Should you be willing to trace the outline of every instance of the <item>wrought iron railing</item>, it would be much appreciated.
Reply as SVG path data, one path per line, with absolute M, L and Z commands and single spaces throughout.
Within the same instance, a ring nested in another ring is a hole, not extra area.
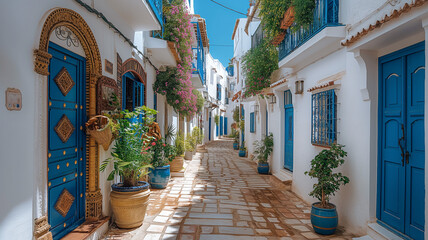
M 296 31 L 295 29 L 290 28 L 286 30 L 286 34 L 284 40 L 280 43 L 279 48 L 279 60 L 283 59 L 296 49 L 302 45 L 322 30 L 327 27 L 340 26 L 339 19 L 339 0 L 316 0 L 316 7 L 314 13 L 314 20 L 312 24 L 307 28 L 302 28 Z
M 228 66 L 226 69 L 227 72 L 230 77 L 233 77 L 234 75 L 234 67 L 232 66 Z
M 193 54 L 193 58 L 192 65 L 193 69 L 192 73 L 195 74 L 199 74 L 200 77 L 203 85 L 205 84 L 205 57 L 202 39 L 200 30 L 199 25 L 197 22 L 191 22 L 196 26 L 197 32 L 197 37 L 196 35 L 197 43 L 197 47 L 192 48 Z
M 150 6 L 160 24 L 162 29 L 163 29 L 163 1 L 161 0 L 146 0 L 147 2 Z
M 262 24 L 259 24 L 258 28 L 257 29 L 253 35 L 251 37 L 251 47 L 254 48 L 255 48 L 261 44 L 264 37 L 264 33 L 263 29 Z

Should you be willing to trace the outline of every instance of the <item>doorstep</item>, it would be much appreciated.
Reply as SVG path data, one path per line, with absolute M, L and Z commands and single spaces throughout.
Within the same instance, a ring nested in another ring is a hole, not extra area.
M 101 239 L 104 234 L 108 231 L 108 225 L 110 217 L 105 217 L 97 221 L 87 221 L 85 222 L 81 225 L 65 236 L 62 240 L 96 240 Z
M 402 240 L 404 239 L 400 237 L 384 227 L 377 223 L 369 223 L 367 232 L 370 237 L 375 240 Z
M 280 169 L 282 170 L 276 171 L 278 172 L 273 172 L 273 175 L 279 179 L 281 181 L 287 184 L 289 184 L 291 185 L 293 178 L 293 174 L 291 172 L 284 170 Z

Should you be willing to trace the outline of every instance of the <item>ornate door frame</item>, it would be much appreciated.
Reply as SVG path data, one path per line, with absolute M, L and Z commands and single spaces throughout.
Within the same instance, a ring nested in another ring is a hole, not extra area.
M 34 71 L 47 79 L 50 60 L 52 56 L 48 53 L 49 42 L 49 38 L 52 33 L 57 27 L 64 26 L 70 29 L 78 37 L 86 56 L 86 113 L 88 118 L 96 115 L 96 84 L 98 80 L 102 75 L 102 64 L 97 42 L 90 28 L 84 19 L 77 13 L 69 9 L 59 8 L 51 11 L 47 17 L 42 27 L 38 49 L 34 50 L 35 60 L 35 64 Z M 98 146 L 92 137 L 86 136 L 86 157 L 87 161 L 86 168 L 86 204 L 85 211 L 87 220 L 97 220 L 101 218 L 102 214 L 102 197 L 99 185 L 99 161 Z M 34 235 L 38 238 L 50 234 L 48 225 L 46 221 L 46 216 L 42 216 L 35 221 Z M 45 160 L 47 162 L 48 157 L 46 153 Z

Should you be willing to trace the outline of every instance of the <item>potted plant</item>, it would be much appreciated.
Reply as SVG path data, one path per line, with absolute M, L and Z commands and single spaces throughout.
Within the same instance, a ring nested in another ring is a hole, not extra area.
M 335 205 L 329 202 L 330 196 L 334 196 L 336 191 L 340 189 L 340 186 L 349 183 L 349 178 L 341 174 L 343 173 L 336 173 L 332 171 L 344 163 L 344 158 L 348 154 L 343 150 L 343 146 L 334 144 L 330 149 L 321 151 L 311 162 L 311 169 L 304 173 L 312 178 L 318 178 L 318 183 L 313 184 L 313 190 L 309 195 L 316 198 L 321 202 L 312 203 L 311 222 L 315 231 L 320 234 L 327 235 L 333 234 L 336 230 L 338 223 L 338 217 Z
M 233 130 L 233 136 L 234 140 L 233 145 L 234 150 L 239 150 L 239 132 L 235 130 Z
M 186 137 L 185 140 L 185 157 L 183 157 L 187 160 L 192 160 L 193 153 L 195 150 L 196 145 L 195 140 L 195 138 L 192 133 L 189 132 Z
M 170 179 L 170 167 L 169 163 L 174 159 L 175 155 L 175 148 L 167 143 L 164 139 L 160 138 L 154 138 L 146 150 L 152 152 L 152 158 L 150 171 L 148 175 L 150 184 L 153 189 L 165 189 Z
M 144 219 L 150 193 L 149 186 L 146 182 L 139 181 L 139 179 L 147 174 L 147 169 L 150 165 L 152 158 L 151 154 L 143 151 L 147 146 L 152 138 L 144 134 L 148 129 L 147 124 L 154 120 L 151 118 L 157 111 L 144 107 L 136 109 L 134 112 L 122 111 L 122 118 L 117 119 L 117 137 L 111 154 L 112 157 L 104 161 L 100 167 L 100 171 L 105 171 L 111 161 L 113 164 L 113 169 L 106 180 L 110 181 L 114 180 L 115 175 L 120 175 L 122 182 L 112 185 L 112 191 L 110 195 L 111 203 L 113 212 L 117 226 L 121 228 L 133 228 L 141 226 Z M 137 121 L 130 121 L 141 114 L 144 111 L 144 123 Z
M 254 154 L 255 152 L 258 162 L 258 173 L 261 174 L 268 174 L 269 172 L 269 166 L 268 159 L 271 154 L 273 150 L 274 143 L 273 139 L 273 135 L 271 132 L 269 135 L 264 137 L 261 141 L 255 141 L 254 143 L 255 149 Z
M 184 159 L 183 160 L 184 154 L 184 134 L 180 131 L 176 136 L 174 144 L 175 146 L 175 156 L 171 163 L 170 162 L 171 169 L 169 169 L 173 172 L 178 172 L 182 170 L 183 169 Z
M 239 153 L 239 157 L 246 157 L 247 155 L 247 148 L 245 147 L 245 143 L 244 141 L 240 148 Z

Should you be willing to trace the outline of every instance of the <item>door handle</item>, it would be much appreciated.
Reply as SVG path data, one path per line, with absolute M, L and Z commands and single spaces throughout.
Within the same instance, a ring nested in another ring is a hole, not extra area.
M 404 161 L 406 160 L 404 160 L 406 154 L 406 158 L 407 158 L 408 151 L 407 154 L 404 153 L 404 149 L 401 143 L 405 140 L 404 130 L 404 126 L 405 125 L 401 124 L 402 133 L 402 137 L 398 139 L 398 144 L 400 148 L 401 152 L 402 162 L 402 166 L 404 166 Z M 408 158 L 407 161 L 408 163 Z

